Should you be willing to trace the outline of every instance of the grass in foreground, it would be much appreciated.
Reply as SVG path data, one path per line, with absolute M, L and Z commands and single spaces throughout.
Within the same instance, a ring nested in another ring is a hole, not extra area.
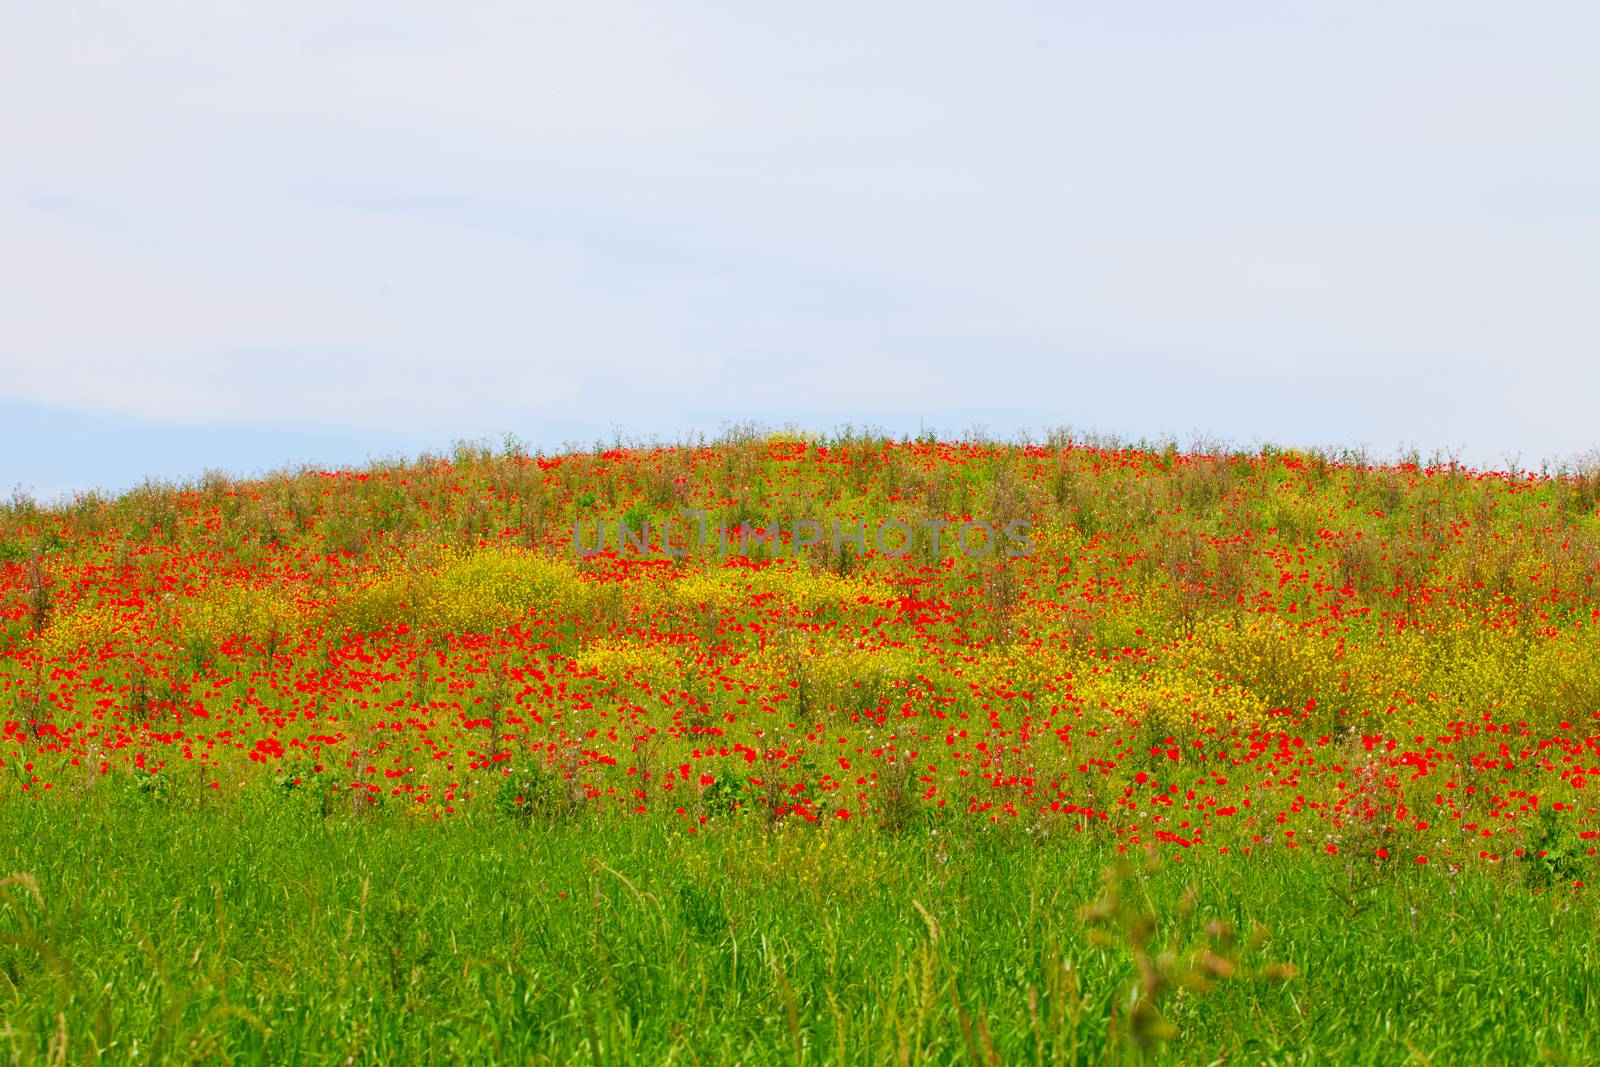
M 1110 851 L 1078 835 L 1051 841 L 971 823 L 892 836 L 797 822 L 774 828 L 752 816 L 694 834 L 641 819 L 526 826 L 490 814 L 442 824 L 303 812 L 269 792 L 187 810 L 114 784 L 72 803 L 12 805 L 0 825 L 0 863 L 17 872 L 0 889 L 0 1003 L 13 1062 L 470 1063 L 1120 1063 L 1148 1054 L 1161 1062 L 1584 1063 L 1597 1058 L 1595 904 L 1568 889 L 1535 894 L 1485 876 L 1363 859 L 1309 866 L 1291 853 L 1260 852 L 1248 859 L 1201 851 L 1154 865 L 1135 852 L 1122 875 L 1104 881 Z

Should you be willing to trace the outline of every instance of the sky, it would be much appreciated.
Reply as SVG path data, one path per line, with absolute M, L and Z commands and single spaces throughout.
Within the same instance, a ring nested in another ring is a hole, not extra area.
M 1600 438 L 1600 5 L 1386 4 L 496 3 L 0 0 L 0 484 L 45 497 L 224 470 L 246 474 L 304 462 L 333 467 L 511 434 L 536 447 L 717 432 L 731 423 L 1042 436 L 1053 428 L 1192 442 L 1439 449 L 1488 467 L 1581 455 Z

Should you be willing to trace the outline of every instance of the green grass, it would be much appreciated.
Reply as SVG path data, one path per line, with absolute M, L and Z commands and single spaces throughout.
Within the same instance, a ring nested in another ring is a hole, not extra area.
M 847 825 L 772 827 L 752 816 L 693 835 L 646 819 L 520 824 L 488 810 L 441 825 L 386 811 L 322 818 L 272 790 L 197 805 L 142 794 L 109 780 L 94 792 L 42 802 L 10 798 L 0 822 L 0 874 L 17 873 L 0 891 L 0 1045 L 14 1062 L 471 1063 L 1101 1063 L 1138 1061 L 1137 974 L 1127 944 L 1142 911 L 1157 917 L 1152 956 L 1171 938 L 1179 971 L 1214 920 L 1271 933 L 1207 994 L 1171 986 L 1163 1006 L 1174 1035 L 1145 1049 L 1160 1063 L 1582 1063 L 1596 1060 L 1596 907 L 1584 891 L 1531 892 L 1516 872 L 1453 876 L 1441 866 L 1384 869 L 1268 849 L 1246 859 L 1199 852 L 1151 871 L 1139 862 L 1118 884 L 1124 913 L 1093 930 L 1080 911 L 1102 897 L 1112 847 L 1079 834 L 1057 841 L 965 824 L 892 836 Z M 1292 977 L 1267 976 L 1274 964 L 1291 964 Z
M 19 1063 L 1131 1064 L 1600 1063 L 1594 980 L 1600 720 L 1600 471 L 1527 479 L 1282 452 L 1193 456 L 1053 440 L 1046 448 L 899 442 L 850 435 L 820 443 L 737 433 L 714 445 L 539 457 L 474 449 L 361 471 L 159 487 L 43 509 L 19 497 L 0 508 L 0 1056 Z M 670 568 L 571 558 L 571 521 L 662 518 L 684 505 L 713 523 L 1033 516 L 1040 552 L 1018 559 L 813 553 L 762 571 L 730 568 L 711 550 Z M 1162 839 L 1163 864 L 1137 849 Z

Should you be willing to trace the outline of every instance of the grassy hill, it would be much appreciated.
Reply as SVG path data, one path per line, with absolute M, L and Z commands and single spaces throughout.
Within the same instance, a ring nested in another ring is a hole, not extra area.
M 1306 452 L 1202 453 L 1060 438 L 1032 445 L 735 432 L 715 441 L 546 455 L 462 445 L 447 457 L 144 489 L 44 508 L 22 498 L 0 509 L 0 844 L 16 874 L 0 886 L 0 1007 L 14 1059 L 564 1062 L 1104 1062 L 1153 1054 L 1180 1062 L 1583 1062 L 1593 1058 L 1596 793 L 1600 778 L 1600 471 L 1515 475 Z

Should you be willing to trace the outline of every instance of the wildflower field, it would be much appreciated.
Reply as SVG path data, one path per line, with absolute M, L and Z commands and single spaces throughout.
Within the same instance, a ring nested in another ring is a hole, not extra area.
M 1058 436 L 1036 445 L 733 431 L 714 441 L 530 455 L 513 442 L 345 471 L 296 470 L 248 482 L 220 476 L 43 506 L 19 496 L 0 511 L 0 1047 L 13 1062 L 484 1063 L 1587 1063 L 1600 1059 L 1596 890 L 1600 813 L 1600 470 L 1482 473 L 1451 462 L 1376 464 L 1356 453 L 1184 451 Z M 697 513 L 713 535 L 667 552 L 658 540 Z M 794 536 L 802 518 L 866 533 L 850 543 Z

